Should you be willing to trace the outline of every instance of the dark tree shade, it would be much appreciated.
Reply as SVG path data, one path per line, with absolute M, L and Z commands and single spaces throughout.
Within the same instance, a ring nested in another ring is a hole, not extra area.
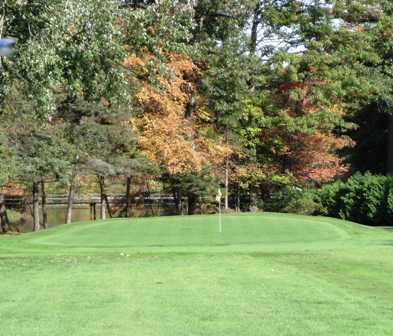
M 341 154 L 346 157 L 344 162 L 352 165 L 349 172 L 351 176 L 358 171 L 362 173 L 369 171 L 373 174 L 381 174 L 385 175 L 387 171 L 386 165 L 387 159 L 387 141 L 388 139 L 387 126 L 388 117 L 386 113 L 379 111 L 377 103 L 373 103 L 360 109 L 353 114 L 347 121 L 355 123 L 360 126 L 356 129 L 350 130 L 347 134 L 357 143 L 354 147 L 344 149 Z

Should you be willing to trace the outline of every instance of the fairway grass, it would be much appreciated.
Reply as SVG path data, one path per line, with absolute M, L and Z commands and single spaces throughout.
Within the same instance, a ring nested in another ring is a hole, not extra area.
M 166 217 L 140 219 L 122 219 L 75 223 L 38 232 L 14 236 L 0 236 L 0 335 L 393 335 L 393 233 L 379 228 L 373 228 L 334 219 L 269 213 L 226 214 L 222 218 L 222 234 L 218 234 L 218 216 L 202 216 Z

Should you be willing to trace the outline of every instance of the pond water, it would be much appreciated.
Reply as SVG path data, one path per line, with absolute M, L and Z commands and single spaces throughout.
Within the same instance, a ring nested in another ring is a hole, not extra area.
M 48 221 L 49 227 L 54 227 L 65 223 L 66 212 L 66 208 L 56 208 L 54 209 L 48 209 L 47 211 Z M 22 218 L 12 223 L 14 227 L 16 227 L 19 232 L 32 232 L 33 228 L 33 218 L 29 213 L 25 213 Z M 76 208 L 72 210 L 72 214 L 71 221 L 73 222 L 86 221 L 90 220 L 90 208 Z M 101 208 L 97 207 L 96 212 L 96 219 L 101 219 L 100 214 L 100 209 Z M 40 209 L 40 222 L 42 222 L 43 215 Z M 106 212 L 106 218 L 109 218 L 107 211 Z
M 156 216 L 175 215 L 174 204 L 159 204 L 152 206 L 149 205 L 135 206 L 130 207 L 131 217 L 147 217 Z M 48 221 L 49 227 L 53 227 L 61 225 L 65 223 L 66 212 L 66 208 L 49 208 L 47 211 Z M 13 229 L 25 233 L 33 231 L 33 218 L 30 213 L 24 213 L 20 219 L 14 221 L 10 218 Z M 72 215 L 71 222 L 90 221 L 90 208 L 74 208 L 72 211 Z M 98 205 L 96 208 L 96 220 L 101 219 L 100 213 L 101 209 Z M 40 209 L 40 222 L 42 223 L 43 214 Z M 106 218 L 110 217 L 106 209 Z M 40 229 L 43 229 L 42 225 Z

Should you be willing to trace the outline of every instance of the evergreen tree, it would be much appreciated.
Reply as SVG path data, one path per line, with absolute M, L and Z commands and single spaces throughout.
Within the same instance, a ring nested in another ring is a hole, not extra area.
M 71 164 L 67 161 L 68 145 L 62 138 L 62 132 L 54 126 L 48 125 L 44 128 L 39 128 L 37 124 L 35 125 L 30 122 L 19 120 L 18 127 L 9 136 L 14 139 L 16 151 L 15 159 L 19 164 L 19 179 L 26 185 L 31 186 L 33 198 L 33 208 L 34 226 L 33 231 L 40 230 L 39 207 L 39 191 L 40 187 L 45 181 L 45 177 L 50 176 L 59 181 L 64 183 L 66 179 L 66 175 Z M 43 202 L 45 205 L 45 192 L 43 189 Z M 47 224 L 44 220 L 43 228 L 47 228 Z
M 188 215 L 194 215 L 197 209 L 197 204 L 203 202 L 203 198 L 207 198 L 216 194 L 219 184 L 217 178 L 213 176 L 211 169 L 208 165 L 204 164 L 201 170 L 194 170 L 186 171 L 182 174 L 175 174 L 169 177 L 170 185 L 173 193 L 177 214 L 180 215 L 180 204 L 182 197 L 187 197 L 188 203 Z
M 97 180 L 100 188 L 101 200 L 101 218 L 105 218 L 105 203 L 107 208 L 109 216 L 112 218 L 112 213 L 109 204 L 106 191 L 106 180 L 108 177 L 123 176 L 131 176 L 140 170 L 142 165 L 136 158 L 138 155 L 135 151 L 135 145 L 136 139 L 134 134 L 130 129 L 127 124 L 117 123 L 111 123 L 108 118 L 103 124 L 97 123 L 85 123 L 81 135 L 83 138 L 83 150 L 85 157 L 82 159 L 84 163 L 84 170 L 89 173 L 93 172 L 97 176 Z

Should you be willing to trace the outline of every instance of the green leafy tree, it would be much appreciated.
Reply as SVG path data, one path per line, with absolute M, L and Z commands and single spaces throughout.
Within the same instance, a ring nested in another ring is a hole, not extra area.
M 2 173 L 0 177 L 0 205 L 1 227 L 1 232 L 8 232 L 10 229 L 9 220 L 7 214 L 3 189 L 11 180 L 16 178 L 18 169 L 17 166 L 17 162 L 15 159 L 15 153 L 14 148 L 11 144 L 13 143 L 7 136 L 7 127 L 11 124 L 2 122 L 4 123 L 1 124 L 2 130 L 0 133 L 0 169 Z
M 18 124 L 18 128 L 14 130 L 13 134 L 8 135 L 15 140 L 14 144 L 16 151 L 15 159 L 19 164 L 19 179 L 25 184 L 31 187 L 33 198 L 33 210 L 34 224 L 33 231 L 40 230 L 39 207 L 39 190 L 41 184 L 42 192 L 43 209 L 45 210 L 45 178 L 49 176 L 54 179 L 59 181 L 64 184 L 66 180 L 67 173 L 69 170 L 70 164 L 67 159 L 68 145 L 62 138 L 63 133 L 54 126 L 48 125 L 43 129 L 38 127 L 30 122 L 19 120 Z M 44 210 L 44 228 L 48 227 Z
M 219 184 L 217 178 L 212 175 L 211 168 L 204 163 L 200 171 L 196 170 L 186 171 L 182 174 L 175 174 L 169 177 L 169 180 L 175 203 L 176 210 L 178 215 L 181 214 L 180 208 L 180 204 L 182 197 L 187 197 L 188 207 L 188 215 L 192 215 L 196 212 L 198 203 L 202 203 L 204 198 L 208 198 L 216 194 Z
M 306 11 L 301 8 L 297 17 L 298 24 L 292 32 L 296 34 L 304 47 L 294 55 L 288 52 L 281 53 L 280 58 L 288 62 L 287 71 L 290 75 L 289 79 L 310 83 L 312 93 L 320 105 L 326 109 L 330 106 L 336 106 L 336 112 L 344 111 L 348 114 L 353 113 L 353 120 L 358 119 L 355 114 L 364 113 L 365 109 L 372 113 L 384 112 L 388 117 L 388 139 L 387 172 L 393 172 L 393 117 L 391 117 L 392 95 L 391 54 L 392 37 L 391 32 L 393 7 L 390 1 L 358 1 L 335 1 L 331 3 L 320 3 L 311 10 Z M 331 129 L 340 126 L 342 130 L 349 126 L 344 123 L 339 113 L 331 113 L 320 119 L 327 124 L 331 123 Z M 296 90 L 291 90 L 292 95 L 296 95 Z
M 107 177 L 124 176 L 131 178 L 133 174 L 139 173 L 142 169 L 142 164 L 135 158 L 139 155 L 135 152 L 136 140 L 135 135 L 127 124 L 117 123 L 111 123 L 109 119 L 102 123 L 93 123 L 92 121 L 84 123 L 80 136 L 83 140 L 81 151 L 85 154 L 81 160 L 84 164 L 82 169 L 86 172 L 95 174 L 100 188 L 101 198 L 101 218 L 105 218 L 105 203 L 109 214 L 112 219 L 112 214 L 106 193 L 106 181 Z

